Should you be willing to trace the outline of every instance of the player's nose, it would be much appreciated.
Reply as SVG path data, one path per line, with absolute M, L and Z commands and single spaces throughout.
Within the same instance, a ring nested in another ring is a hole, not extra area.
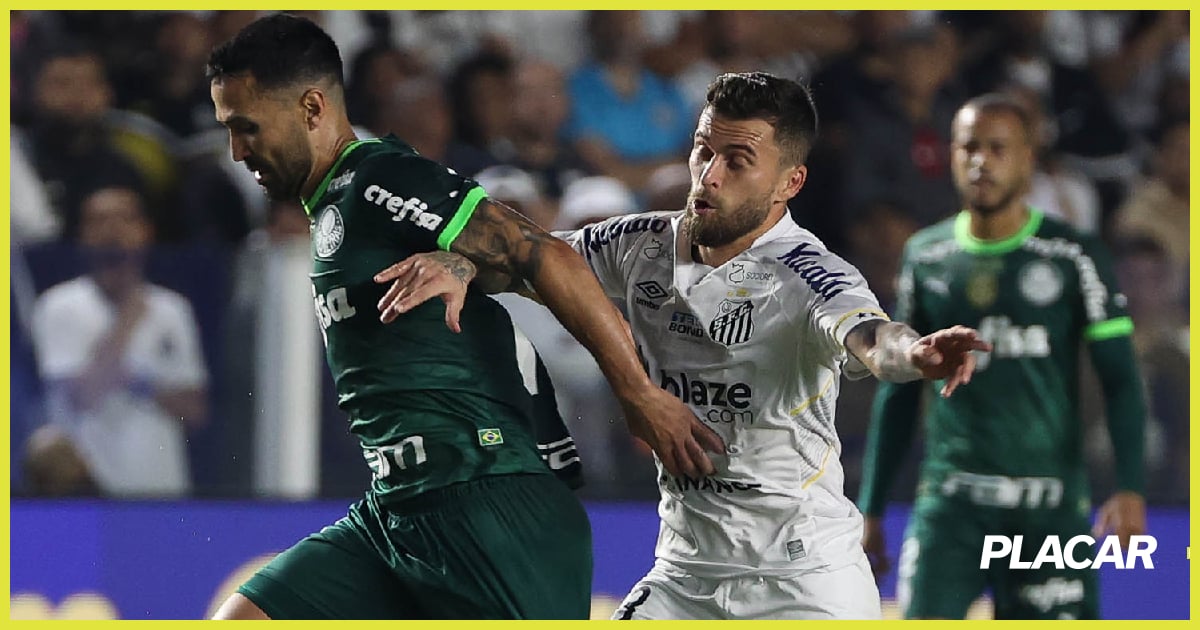
M 714 158 L 709 160 L 701 173 L 700 180 L 702 187 L 706 189 L 710 188 L 715 189 L 720 187 L 724 171 L 723 167 L 718 159 Z
M 231 158 L 236 162 L 243 162 L 251 154 L 245 142 L 240 141 L 236 136 L 230 136 L 230 148 Z

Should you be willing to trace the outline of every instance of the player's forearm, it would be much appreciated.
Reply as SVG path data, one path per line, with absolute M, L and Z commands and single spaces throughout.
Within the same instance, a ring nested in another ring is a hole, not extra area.
M 906 324 L 872 319 L 857 326 L 846 336 L 845 345 L 871 372 L 878 380 L 900 383 L 921 379 L 921 372 L 912 363 L 908 351 L 920 338 L 919 334 Z
M 604 292 L 584 259 L 564 242 L 552 237 L 545 246 L 544 259 L 538 270 L 527 279 L 539 298 L 555 315 L 563 326 L 592 353 L 616 394 L 621 397 L 631 396 L 647 387 L 654 388 L 639 360 L 634 343 L 624 319 Z
M 502 204 L 484 200 L 477 208 L 471 220 L 450 246 L 451 250 L 466 257 L 479 267 L 527 281 L 563 326 L 593 355 L 617 396 L 629 403 L 646 392 L 657 390 L 640 363 L 626 322 L 605 294 L 587 263 L 573 248 Z
M 1126 336 L 1094 342 L 1090 346 L 1091 359 L 1101 383 L 1105 405 L 1107 424 L 1113 446 L 1118 488 L 1143 494 L 1144 490 L 1144 452 L 1145 436 L 1144 427 L 1146 412 L 1141 380 L 1130 337 Z
M 872 417 L 868 431 L 864 455 L 862 481 L 858 503 L 860 510 L 868 516 L 881 516 L 885 508 L 891 484 L 910 447 L 917 422 L 917 414 L 922 383 L 880 383 L 872 408 Z

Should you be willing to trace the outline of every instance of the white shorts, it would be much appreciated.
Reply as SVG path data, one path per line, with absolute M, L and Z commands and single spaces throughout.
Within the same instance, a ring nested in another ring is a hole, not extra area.
M 855 563 L 835 571 L 815 571 L 790 577 L 755 576 L 718 579 L 694 576 L 660 559 L 647 575 L 637 583 L 613 614 L 612 619 L 734 620 L 739 619 L 882 619 L 880 596 L 865 554 Z

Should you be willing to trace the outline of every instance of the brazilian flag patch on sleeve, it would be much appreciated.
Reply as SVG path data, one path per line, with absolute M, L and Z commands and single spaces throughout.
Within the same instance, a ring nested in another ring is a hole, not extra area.
M 504 440 L 500 429 L 496 428 L 489 428 L 485 429 L 479 429 L 477 433 L 480 446 L 493 446 L 503 444 Z

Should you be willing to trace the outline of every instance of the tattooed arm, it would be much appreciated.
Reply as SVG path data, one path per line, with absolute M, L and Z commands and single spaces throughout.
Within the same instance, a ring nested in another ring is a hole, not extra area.
M 508 207 L 490 200 L 483 200 L 449 249 L 473 263 L 477 269 L 513 278 L 513 283 L 528 283 L 565 328 L 591 352 L 622 405 L 630 431 L 653 447 L 670 474 L 694 476 L 712 474 L 715 470 L 704 450 L 723 453 L 724 445 L 714 431 L 702 425 L 695 415 L 678 399 L 658 387 L 645 373 L 626 322 L 605 294 L 585 260 L 574 249 Z M 406 277 L 414 272 L 410 258 L 376 275 L 377 282 Z M 399 293 L 405 301 L 411 296 L 402 287 Z M 381 301 L 380 307 L 386 317 L 389 304 Z M 445 280 L 450 287 L 459 280 Z M 463 287 L 453 287 L 459 295 Z M 414 305 L 424 300 L 411 300 Z

